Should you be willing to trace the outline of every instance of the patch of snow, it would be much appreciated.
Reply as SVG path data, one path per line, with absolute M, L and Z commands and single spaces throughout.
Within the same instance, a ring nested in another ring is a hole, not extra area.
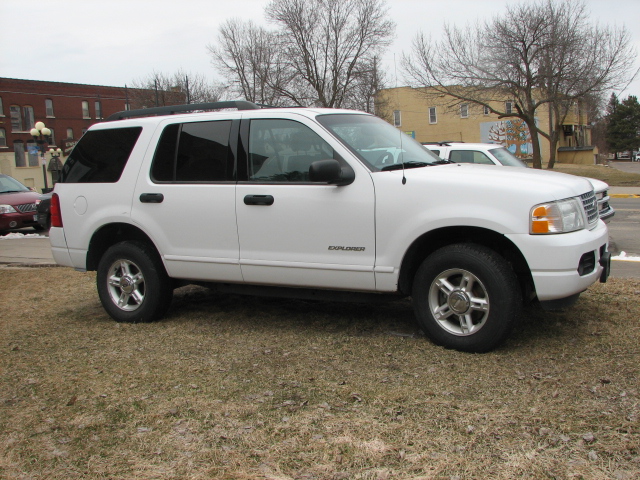
M 612 260 L 627 261 L 640 262 L 640 257 L 628 255 L 626 252 L 622 251 L 619 255 L 615 256 L 612 257 Z
M 11 239 L 33 238 L 46 238 L 41 235 L 37 234 L 25 234 L 17 232 L 12 232 L 5 235 L 0 236 L 0 240 Z

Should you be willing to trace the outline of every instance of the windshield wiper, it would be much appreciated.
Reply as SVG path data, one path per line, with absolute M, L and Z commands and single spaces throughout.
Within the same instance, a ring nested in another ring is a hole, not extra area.
M 421 167 L 432 166 L 436 164 L 436 162 L 432 163 L 409 161 L 411 162 L 400 163 L 389 165 L 382 168 L 381 171 L 401 170 L 402 169 L 419 168 Z

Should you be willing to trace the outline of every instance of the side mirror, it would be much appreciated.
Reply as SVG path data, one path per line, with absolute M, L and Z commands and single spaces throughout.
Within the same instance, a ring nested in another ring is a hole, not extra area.
M 342 186 L 350 184 L 355 180 L 355 173 L 349 166 L 341 167 L 340 163 L 335 159 L 316 160 L 309 166 L 309 180 L 312 182 L 316 182 L 332 184 L 339 186 Z

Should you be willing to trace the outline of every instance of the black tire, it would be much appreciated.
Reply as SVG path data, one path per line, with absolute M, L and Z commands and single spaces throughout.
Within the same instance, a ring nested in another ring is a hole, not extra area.
M 489 248 L 474 244 L 454 244 L 437 250 L 425 259 L 416 273 L 412 289 L 412 300 L 417 320 L 427 336 L 436 344 L 461 351 L 481 353 L 489 351 L 501 344 L 511 332 L 517 320 L 522 302 L 518 280 L 509 263 L 501 256 Z
M 100 260 L 97 272 L 97 288 L 100 300 L 104 308 L 113 319 L 119 322 L 133 323 L 154 321 L 159 319 L 165 314 L 171 303 L 173 294 L 172 284 L 157 253 L 146 244 L 139 242 L 125 241 L 114 245 L 107 250 Z

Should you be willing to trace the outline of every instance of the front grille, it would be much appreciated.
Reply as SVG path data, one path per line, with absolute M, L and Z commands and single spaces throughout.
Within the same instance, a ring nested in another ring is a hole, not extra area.
M 587 216 L 589 226 L 595 224 L 599 218 L 598 206 L 595 194 L 593 191 L 580 195 L 583 207 Z
M 16 205 L 15 207 L 19 212 L 24 213 L 35 212 L 36 210 L 36 204 L 34 203 L 30 203 L 28 204 Z

